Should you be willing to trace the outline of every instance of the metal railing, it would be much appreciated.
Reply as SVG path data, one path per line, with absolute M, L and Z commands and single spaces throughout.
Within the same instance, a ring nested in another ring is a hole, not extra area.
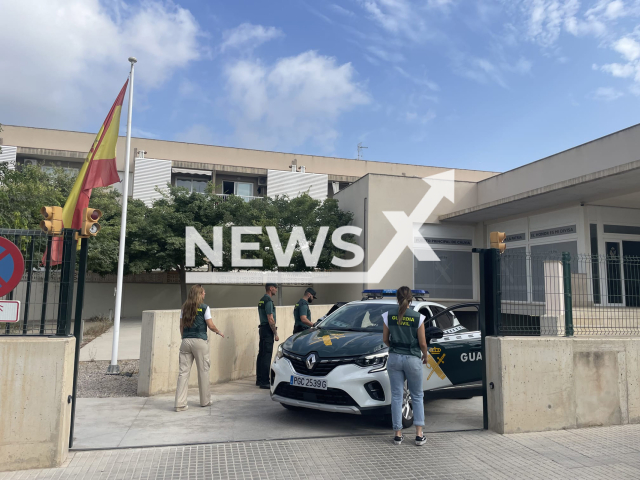
M 20 282 L 11 292 L 0 298 L 0 300 L 20 300 L 19 321 L 10 323 L 0 323 L 0 335 L 69 335 L 71 330 L 71 319 L 73 296 L 73 283 L 75 276 L 75 249 L 72 253 L 73 231 L 61 237 L 51 237 L 38 230 L 0 229 L 0 236 L 9 240 L 19 248 L 24 259 L 24 273 Z M 58 242 L 63 256 L 62 261 L 59 265 L 51 266 L 51 250 L 56 248 L 53 242 Z
M 254 196 L 235 195 L 233 194 L 216 194 L 222 201 L 226 201 L 231 197 L 238 197 L 242 199 L 247 202 L 257 199 L 263 199 L 266 197 Z
M 562 336 L 585 335 L 640 335 L 640 257 L 633 256 L 573 255 L 569 253 L 536 255 L 532 254 L 511 253 L 507 251 L 498 258 L 498 294 L 497 335 L 537 335 Z

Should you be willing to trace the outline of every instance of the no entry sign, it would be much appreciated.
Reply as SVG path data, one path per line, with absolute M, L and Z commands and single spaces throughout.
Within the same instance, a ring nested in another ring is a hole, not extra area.
M 0 300 L 0 322 L 18 322 L 19 318 L 20 302 L 11 300 Z
M 14 243 L 3 237 L 0 237 L 0 297 L 5 296 L 17 286 L 21 280 L 24 272 L 24 260 L 21 251 Z

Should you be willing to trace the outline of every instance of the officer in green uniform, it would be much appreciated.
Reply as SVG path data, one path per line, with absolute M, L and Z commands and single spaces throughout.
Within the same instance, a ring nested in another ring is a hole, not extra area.
M 294 310 L 294 325 L 293 334 L 297 333 L 307 329 L 313 326 L 309 304 L 311 304 L 315 298 L 317 299 L 315 290 L 312 288 L 306 288 L 304 295 L 295 305 Z
M 269 374 L 273 351 L 274 341 L 279 341 L 276 324 L 276 310 L 273 301 L 273 297 L 277 294 L 278 288 L 276 284 L 268 282 L 265 286 L 266 293 L 260 300 L 258 304 L 258 309 L 260 322 L 259 329 L 259 350 L 256 365 L 256 385 L 264 389 L 269 389 L 270 385 Z
M 423 365 L 429 356 L 424 323 L 425 317 L 411 308 L 412 292 L 406 285 L 398 289 L 396 296 L 399 304 L 383 313 L 383 341 L 389 348 L 387 367 L 391 390 L 391 405 L 392 421 L 395 432 L 394 443 L 399 446 L 404 438 L 402 432 L 403 426 L 402 415 L 405 379 L 411 395 L 414 417 L 413 422 L 416 429 L 416 445 L 420 446 L 426 444 L 426 438 L 423 433 L 424 419 L 423 390 Z

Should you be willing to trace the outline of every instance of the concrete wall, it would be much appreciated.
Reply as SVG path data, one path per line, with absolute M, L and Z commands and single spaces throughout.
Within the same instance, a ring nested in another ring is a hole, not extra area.
M 640 423 L 640 338 L 553 338 L 487 337 L 487 367 L 489 428 L 499 433 L 514 433 Z
M 137 138 L 131 138 L 131 148 L 146 151 L 148 158 L 164 159 L 198 163 L 241 166 L 266 169 L 289 170 L 293 160 L 297 160 L 297 165 L 306 167 L 306 172 L 361 177 L 369 173 L 415 176 L 423 177 L 448 170 L 448 168 L 401 164 L 275 152 L 194 144 Z M 4 125 L 2 135 L 5 145 L 76 152 L 87 152 L 94 140 L 96 133 L 86 133 Z M 494 175 L 496 173 L 470 170 L 457 170 L 459 178 L 475 182 Z M 118 170 L 123 170 L 125 144 L 124 137 L 120 137 L 117 147 L 117 160 Z M 55 152 L 50 152 L 48 156 L 56 156 Z
M 482 204 L 591 173 L 604 169 L 636 161 L 640 158 L 640 124 L 626 129 L 545 158 L 510 171 L 485 180 L 478 184 L 478 204 Z
M 75 338 L 19 337 L 0 337 L 0 471 L 57 467 L 67 458 L 70 427 L 71 404 L 67 400 L 72 393 Z
M 259 340 L 258 331 L 259 319 L 256 306 L 247 308 L 212 309 L 212 319 L 217 328 L 224 334 L 224 338 L 209 332 L 209 340 L 211 365 L 210 372 L 210 383 L 216 384 L 255 375 L 255 369 Z M 179 310 L 156 310 L 143 312 L 138 389 L 138 396 L 148 396 L 175 391 L 178 374 L 178 362 L 181 339 L 179 328 Z M 291 336 L 293 328 L 293 306 L 276 307 L 276 316 L 280 341 L 274 347 L 274 356 L 278 345 Z M 311 305 L 311 314 L 314 321 L 327 313 L 332 305 Z M 189 382 L 190 387 L 197 387 L 197 373 L 194 365 Z
M 179 309 L 182 305 L 179 284 L 125 283 L 123 292 L 122 309 L 122 316 L 126 318 L 141 318 L 143 310 L 164 310 Z M 204 285 L 207 295 L 207 303 L 213 308 L 247 307 L 256 305 L 264 293 L 264 287 L 259 285 Z M 87 319 L 98 315 L 110 316 L 115 308 L 115 283 L 85 283 L 85 300 L 83 308 L 83 318 Z M 29 310 L 29 324 L 38 324 L 41 316 L 43 282 L 33 282 L 31 289 L 31 304 Z M 324 289 L 320 285 L 315 287 L 320 301 L 324 304 L 346 301 L 359 300 L 361 289 L 350 296 L 345 296 L 340 290 Z M 306 286 L 281 286 L 283 305 L 293 305 L 303 296 Z M 49 284 L 48 299 L 47 320 L 54 323 L 57 316 L 57 305 L 59 294 L 59 284 Z M 22 282 L 14 291 L 14 299 L 21 301 L 21 316 L 25 304 L 26 282 Z M 75 313 L 75 300 L 71 311 Z M 277 306 L 278 302 L 277 296 L 274 301 Z

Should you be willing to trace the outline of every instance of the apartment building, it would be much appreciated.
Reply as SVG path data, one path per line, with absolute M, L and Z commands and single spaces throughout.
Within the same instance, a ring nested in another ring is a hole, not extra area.
M 214 182 L 216 194 L 225 197 L 235 195 L 246 199 L 287 194 L 292 197 L 306 191 L 313 197 L 321 200 L 332 197 L 352 183 L 368 174 L 381 174 L 414 177 L 425 177 L 447 170 L 447 168 L 382 162 L 265 151 L 138 138 L 131 138 L 133 157 L 130 167 L 129 195 L 149 203 L 159 196 L 155 187 L 164 188 L 168 183 L 198 192 L 203 192 L 208 182 Z M 79 170 L 95 137 L 95 133 L 87 133 L 5 125 L 2 134 L 3 161 L 15 161 L 17 165 L 38 165 L 45 169 L 61 166 L 71 172 Z M 494 176 L 493 172 L 458 170 L 458 179 L 475 182 Z M 117 164 L 121 179 L 124 178 L 124 156 L 125 142 L 123 136 L 118 143 Z

